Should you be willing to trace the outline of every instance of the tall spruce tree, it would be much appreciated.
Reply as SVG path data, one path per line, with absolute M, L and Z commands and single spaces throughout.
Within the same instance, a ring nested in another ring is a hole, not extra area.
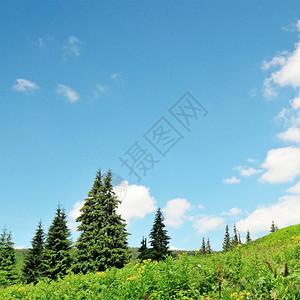
M 112 172 L 109 170 L 103 179 L 100 168 L 97 172 L 93 186 L 87 197 L 81 210 L 81 215 L 75 220 L 80 223 L 77 230 L 81 232 L 76 244 L 76 259 L 73 269 L 75 273 L 82 273 L 102 271 L 110 267 L 122 268 L 129 260 L 129 255 L 127 239 L 128 234 L 126 230 L 126 223 L 116 211 L 120 202 L 115 195 L 112 184 Z
M 163 214 L 160 208 L 158 208 L 156 213 L 155 218 L 152 229 L 149 235 L 151 240 L 150 239 L 150 243 L 152 247 L 150 251 L 152 260 L 156 260 L 159 261 L 164 259 L 166 255 L 170 255 L 172 253 L 168 250 L 168 246 L 170 238 L 167 234 L 167 230 L 165 229 L 164 218 Z
M 148 259 L 149 257 L 149 250 L 147 246 L 147 239 L 143 237 L 142 241 L 141 242 L 141 246 L 138 250 L 139 254 L 137 258 L 143 260 Z
M 44 238 L 45 236 L 41 221 L 40 221 L 36 230 L 36 233 L 32 240 L 31 244 L 32 246 L 29 250 L 29 251 L 25 259 L 24 265 L 22 271 L 24 280 L 27 284 L 32 282 L 37 283 L 38 279 L 40 279 L 42 275 L 43 258 L 44 242 Z
M 70 239 L 70 231 L 67 226 L 67 223 L 65 211 L 59 205 L 56 211 L 56 214 L 50 227 L 47 236 L 43 253 L 43 275 L 53 280 L 64 277 L 70 269 L 71 263 L 71 256 L 70 252 L 72 243 Z
M 226 225 L 225 233 L 224 237 L 224 241 L 222 247 L 223 245 L 223 250 L 227 251 L 228 250 L 231 248 L 231 242 L 230 238 L 229 229 L 228 225 Z
M 238 232 L 236 226 L 235 222 L 233 228 L 233 232 L 232 245 L 230 246 L 235 247 L 239 244 Z
M 207 254 L 211 254 L 212 252 L 211 246 L 210 245 L 210 241 L 208 237 L 206 245 L 206 252 Z
M 18 277 L 16 269 L 16 260 L 14 248 L 13 249 L 14 244 L 12 240 L 11 232 L 7 232 L 6 228 L 4 228 L 0 236 L 0 285 L 3 286 L 7 286 L 14 283 L 18 280 Z
M 246 240 L 246 244 L 247 243 L 251 241 L 250 233 L 249 230 L 247 230 Z
M 206 254 L 206 246 L 204 237 L 203 236 L 202 243 L 200 250 L 200 254 L 204 254 L 202 255 Z

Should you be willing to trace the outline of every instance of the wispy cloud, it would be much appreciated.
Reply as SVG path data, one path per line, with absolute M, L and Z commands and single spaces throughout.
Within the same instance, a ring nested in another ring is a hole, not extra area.
M 33 94 L 35 90 L 39 89 L 39 86 L 35 83 L 25 79 L 16 79 L 16 83 L 12 86 L 12 89 L 19 92 L 22 92 L 28 95 L 29 94 Z
M 79 100 L 80 96 L 79 95 L 75 90 L 68 86 L 61 84 L 59 84 L 56 89 L 56 91 L 58 95 L 62 95 L 68 102 L 72 102 L 73 103 Z
M 231 208 L 228 212 L 222 212 L 222 215 L 231 216 L 237 215 L 242 213 L 242 209 L 235 207 Z
M 117 81 L 117 80 L 121 80 L 122 78 L 122 72 L 118 72 L 116 73 L 112 73 L 110 76 L 111 79 Z
M 233 176 L 233 177 L 225 179 L 222 180 L 223 183 L 228 184 L 235 184 L 240 182 L 241 180 L 237 178 L 235 177 L 237 176 Z
M 256 169 L 252 167 L 250 167 L 246 168 L 242 166 L 238 166 L 233 168 L 234 170 L 238 170 L 239 171 L 241 176 L 246 177 L 248 177 L 262 172 L 264 171 L 260 169 Z
M 80 56 L 80 47 L 81 41 L 75 36 L 70 36 L 67 43 L 63 48 L 64 52 L 63 55 L 64 59 L 66 59 L 68 55 Z

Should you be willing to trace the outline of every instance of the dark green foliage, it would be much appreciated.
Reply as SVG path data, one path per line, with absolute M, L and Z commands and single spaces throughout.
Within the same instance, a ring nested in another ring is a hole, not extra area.
M 44 232 L 42 226 L 42 222 L 40 221 L 37 228 L 36 233 L 31 243 L 32 247 L 29 251 L 25 259 L 24 265 L 23 268 L 23 276 L 24 280 L 27 284 L 32 282 L 37 283 L 38 279 L 41 277 L 42 273 L 42 268 L 44 244 Z
M 247 243 L 251 241 L 250 233 L 249 230 L 247 230 L 246 240 L 246 244 Z
M 138 249 L 139 253 L 138 257 L 137 258 L 141 260 L 144 260 L 150 258 L 149 254 L 149 250 L 147 246 L 147 239 L 143 237 L 142 241 L 141 242 L 141 247 Z
M 210 245 L 210 241 L 208 237 L 206 245 L 206 252 L 207 254 L 211 254 L 212 252 L 211 246 Z
M 81 210 L 81 215 L 75 220 L 80 223 L 77 230 L 81 232 L 76 244 L 76 258 L 73 269 L 75 273 L 82 273 L 102 271 L 108 268 L 113 267 L 121 268 L 129 261 L 129 254 L 127 240 L 127 234 L 125 221 L 116 212 L 120 202 L 117 198 L 113 190 L 112 181 L 112 174 L 109 170 L 104 179 L 99 168 L 93 186 L 87 197 Z
M 150 251 L 151 257 L 153 259 L 159 261 L 164 259 L 166 255 L 170 255 L 172 253 L 168 250 L 168 246 L 170 238 L 167 234 L 167 231 L 163 222 L 164 221 L 164 217 L 160 208 L 158 208 L 156 213 L 155 218 L 152 229 L 149 235 L 151 240 L 150 243 L 152 247 Z
M 200 250 L 200 254 L 206 254 L 206 246 L 204 236 L 202 240 L 202 245 Z
M 47 236 L 43 253 L 43 267 L 42 269 L 43 275 L 53 280 L 60 278 L 66 275 L 71 265 L 71 260 L 70 251 L 72 243 L 70 239 L 70 232 L 67 226 L 67 223 L 65 211 L 59 206 L 58 206 L 56 214 L 50 227 Z
M 222 247 L 223 245 L 223 250 L 227 251 L 228 250 L 231 248 L 231 244 L 229 232 L 229 228 L 227 224 L 226 226 L 224 240 L 223 244 Z
M 270 232 L 272 233 L 278 231 L 278 229 L 277 224 L 276 226 L 273 220 L 272 222 Z
M 232 247 L 236 247 L 239 243 L 238 232 L 236 228 L 236 224 L 234 223 L 233 231 L 233 235 L 232 239 L 231 244 Z
M 15 252 L 13 247 L 14 243 L 12 241 L 11 233 L 6 232 L 8 231 L 4 228 L 0 236 L 0 286 L 7 286 L 16 282 L 18 279 L 16 268 L 16 261 Z

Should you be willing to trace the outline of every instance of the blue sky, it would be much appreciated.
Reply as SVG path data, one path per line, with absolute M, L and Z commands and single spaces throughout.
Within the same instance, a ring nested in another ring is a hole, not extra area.
M 156 207 L 162 207 L 172 247 L 182 249 L 195 249 L 200 248 L 202 237 L 209 238 L 214 249 L 220 249 L 226 223 L 231 227 L 235 221 L 243 239 L 248 228 L 253 238 L 264 235 L 269 229 L 272 219 L 281 227 L 299 223 L 300 201 L 300 95 L 300 17 L 298 13 L 300 5 L 297 1 L 203 1 L 195 2 L 169 1 L 141 2 L 133 1 L 93 2 L 1 1 L 0 6 L 0 38 L 1 44 L 0 67 L 0 226 L 11 230 L 16 247 L 28 247 L 40 218 L 47 231 L 59 202 L 65 207 L 75 242 L 77 236 L 75 218 L 82 203 L 92 185 L 98 166 L 105 172 L 109 168 L 123 180 L 122 185 L 127 192 L 119 211 L 128 222 L 129 246 L 139 246 L 142 237 L 148 235 L 152 225 Z M 128 159 L 135 144 L 142 148 L 140 162 L 127 161 L 139 175 L 139 179 L 120 161 Z M 169 111 L 175 104 L 175 109 L 185 109 L 190 115 L 187 129 Z M 191 102 L 197 108 L 194 112 L 187 103 L 178 100 Z M 142 168 L 147 162 L 149 170 L 145 174 Z M 161 130 L 166 133 L 153 136 Z

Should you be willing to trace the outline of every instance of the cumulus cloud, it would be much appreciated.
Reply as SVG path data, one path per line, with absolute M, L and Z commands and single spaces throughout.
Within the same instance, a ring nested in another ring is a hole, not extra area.
M 291 101 L 290 102 L 291 105 L 294 110 L 298 110 L 300 107 L 300 91 L 297 97 L 296 97 Z
M 242 213 L 242 209 L 235 207 L 231 208 L 228 212 L 222 212 L 222 215 L 232 216 L 237 215 L 241 213 Z
M 174 250 L 181 251 L 185 249 L 181 249 L 174 246 L 170 246 L 169 249 L 170 250 Z
M 223 183 L 228 184 L 232 184 L 239 183 L 241 180 L 237 178 L 235 177 L 237 176 L 233 176 L 233 177 L 225 179 L 222 180 Z
M 268 170 L 260 177 L 261 181 L 272 183 L 283 183 L 292 181 L 294 178 L 300 174 L 300 149 L 296 147 L 284 147 L 286 148 L 281 148 L 269 150 L 266 158 L 264 162 L 261 167 Z
M 262 68 L 263 70 L 267 70 L 273 67 L 280 66 L 284 65 L 286 61 L 286 57 L 283 55 L 279 55 L 281 56 L 276 56 L 274 57 L 268 62 L 264 60 L 262 64 Z M 283 54 L 287 54 L 285 51 Z
M 271 98 L 277 95 L 275 90 L 275 86 L 283 87 L 288 86 L 295 88 L 300 88 L 300 42 L 295 44 L 295 50 L 291 53 L 287 53 L 285 57 L 275 57 L 268 63 L 263 63 L 264 69 L 268 68 L 272 66 L 276 66 L 280 65 L 279 70 L 273 72 L 269 77 L 264 80 L 264 96 L 267 98 Z
M 143 219 L 146 215 L 155 211 L 156 209 L 156 202 L 154 198 L 150 194 L 149 188 L 141 185 L 140 186 L 136 185 L 128 185 L 128 182 L 126 180 L 125 185 L 121 182 L 122 186 L 126 186 L 127 189 L 125 197 L 122 199 L 121 203 L 118 208 L 117 213 L 121 215 L 123 219 L 125 219 L 128 225 L 130 220 L 136 218 Z M 73 207 L 73 208 L 69 213 L 70 218 L 74 220 L 81 214 L 80 210 L 84 203 L 84 201 L 80 202 L 76 202 Z M 70 227 L 73 227 L 72 223 Z
M 246 218 L 236 222 L 237 229 L 242 232 L 247 232 L 248 229 L 252 234 L 262 232 L 269 229 L 273 220 L 280 228 L 300 223 L 299 222 L 300 200 L 300 195 L 285 196 L 280 198 L 277 203 L 267 206 L 263 206 L 259 207 L 255 210 Z
M 156 202 L 154 198 L 150 194 L 150 189 L 144 186 L 140 185 L 127 185 L 127 192 L 125 197 L 122 201 L 118 209 L 118 213 L 123 217 L 129 225 L 130 220 L 136 218 L 143 219 L 146 215 L 155 211 L 156 209 Z
M 75 90 L 68 86 L 61 84 L 59 84 L 56 89 L 56 91 L 58 95 L 62 95 L 68 102 L 73 102 L 73 103 L 79 100 L 80 96 L 79 95 Z
M 294 127 L 290 127 L 285 131 L 279 134 L 278 133 L 278 137 L 282 140 L 286 142 L 290 142 L 298 144 L 300 144 L 300 128 Z
M 32 94 L 35 90 L 39 89 L 39 86 L 35 83 L 25 79 L 23 79 L 19 78 L 21 79 L 16 79 L 16 81 L 14 85 L 13 84 L 12 89 L 18 92 L 22 92 L 26 94 Z
M 165 217 L 165 224 L 170 226 L 177 227 L 178 227 L 183 224 L 186 211 L 191 208 L 191 204 L 186 200 L 188 199 L 176 198 L 178 199 L 173 199 L 168 201 L 166 206 L 163 210 Z
M 64 53 L 63 55 L 65 60 L 68 55 L 80 56 L 80 47 L 81 41 L 75 36 L 69 36 L 67 44 L 63 47 Z
M 198 234 L 204 234 L 208 232 L 209 231 L 217 229 L 218 227 L 224 223 L 224 219 L 219 217 L 209 216 L 204 216 L 198 219 L 195 219 L 193 224 L 194 228 L 196 228 Z
M 287 189 L 287 192 L 293 194 L 299 194 L 300 196 L 300 180 L 299 182 L 295 184 L 295 185 Z

